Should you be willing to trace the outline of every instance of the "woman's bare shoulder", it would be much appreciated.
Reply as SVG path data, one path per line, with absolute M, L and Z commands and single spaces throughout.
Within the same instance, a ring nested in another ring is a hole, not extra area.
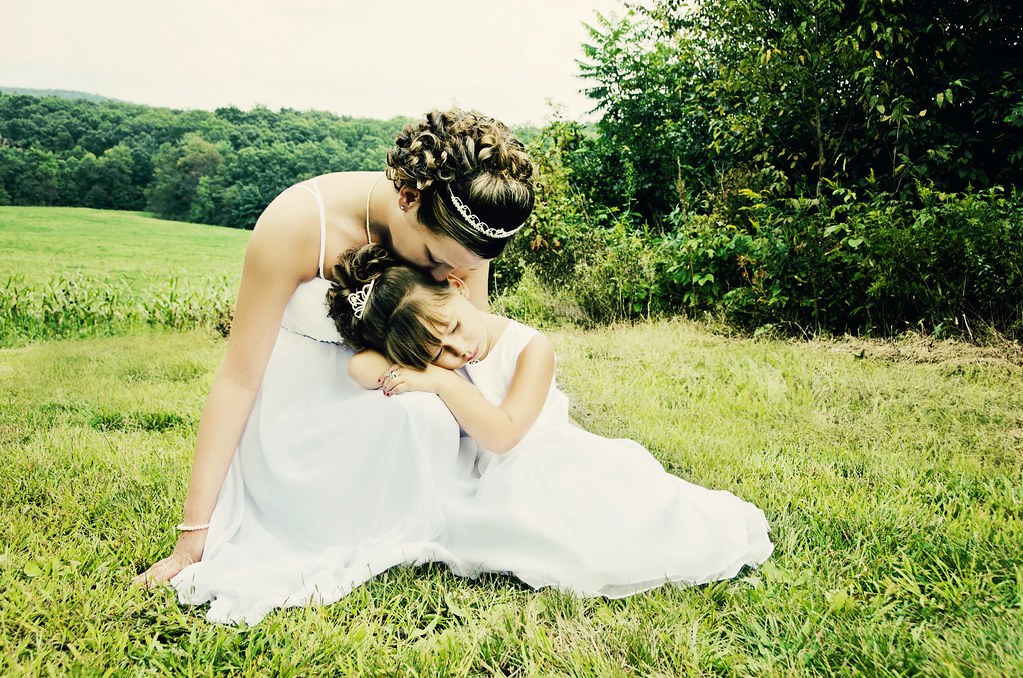
M 315 276 L 317 269 L 316 262 L 320 244 L 320 210 L 322 204 L 325 235 L 325 252 L 324 271 L 328 270 L 338 253 L 364 242 L 364 225 L 362 219 L 365 207 L 364 185 L 374 175 L 380 176 L 380 172 L 338 172 L 318 176 L 285 189 L 269 204 L 257 221 L 250 247 L 256 247 L 270 255 L 293 258 L 303 270 L 310 269 Z
M 296 184 L 281 192 L 265 209 L 256 222 L 247 250 L 247 259 L 270 257 L 277 262 L 277 266 L 292 269 L 293 277 L 304 279 L 316 274 L 316 260 L 319 249 L 319 210 L 316 198 L 300 185 Z
M 311 191 L 307 182 L 300 182 L 289 187 L 277 195 L 264 210 L 256 222 L 255 230 L 275 230 L 311 221 L 314 225 L 318 224 L 318 206 L 315 196 Z

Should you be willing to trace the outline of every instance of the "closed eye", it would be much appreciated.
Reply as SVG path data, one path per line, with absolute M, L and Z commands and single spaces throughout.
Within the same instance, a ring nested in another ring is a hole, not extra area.
M 442 266 L 447 267 L 454 269 L 454 266 L 447 263 L 436 258 L 428 248 L 426 252 L 427 261 L 430 268 L 434 268 Z

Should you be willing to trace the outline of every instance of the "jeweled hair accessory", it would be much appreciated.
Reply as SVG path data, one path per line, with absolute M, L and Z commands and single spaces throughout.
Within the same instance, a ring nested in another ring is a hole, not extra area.
M 491 227 L 481 220 L 471 211 L 469 207 L 454 194 L 449 183 L 447 186 L 452 203 L 463 219 L 467 223 L 474 229 L 482 234 L 492 238 L 506 238 L 510 237 L 520 230 L 525 224 L 525 222 L 514 229 L 506 230 Z
M 367 283 L 356 292 L 347 295 L 347 299 L 353 310 L 353 314 L 356 319 L 362 319 L 369 296 L 372 290 L 375 279 Z

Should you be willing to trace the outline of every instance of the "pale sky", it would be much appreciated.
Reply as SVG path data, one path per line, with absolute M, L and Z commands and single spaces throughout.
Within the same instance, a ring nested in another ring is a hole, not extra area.
M 625 14 L 620 0 L 390 0 L 107 0 L 0 0 L 0 86 L 76 90 L 153 106 L 212 109 L 221 106 L 315 109 L 346 115 L 384 119 L 399 115 L 415 117 L 430 109 L 453 105 L 476 109 L 512 124 L 542 124 L 548 116 L 547 99 L 560 104 L 567 118 L 582 119 L 592 104 L 578 91 L 583 85 L 575 60 L 582 57 L 581 44 L 588 39 L 583 23 L 595 24 L 595 12 Z

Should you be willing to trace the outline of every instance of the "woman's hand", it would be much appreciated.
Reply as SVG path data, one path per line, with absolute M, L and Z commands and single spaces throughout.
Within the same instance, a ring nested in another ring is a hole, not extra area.
M 167 557 L 154 564 L 144 572 L 133 579 L 133 583 L 150 588 L 166 582 L 178 574 L 186 567 L 200 560 L 204 549 L 206 538 L 206 530 L 198 531 L 182 532 L 172 553 Z
M 386 397 L 410 391 L 420 391 L 434 393 L 438 393 L 444 380 L 453 377 L 458 378 L 454 372 L 430 364 L 422 371 L 396 365 L 392 365 L 380 378 L 381 387 Z

